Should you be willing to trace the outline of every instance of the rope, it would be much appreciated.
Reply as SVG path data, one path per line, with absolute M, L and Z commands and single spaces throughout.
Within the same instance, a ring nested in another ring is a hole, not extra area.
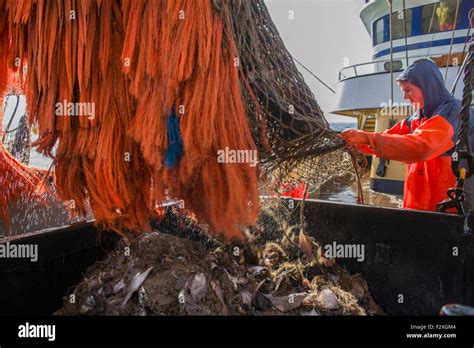
M 464 85 L 461 112 L 460 113 L 460 127 L 458 133 L 458 139 L 455 146 L 455 151 L 452 156 L 452 171 L 456 178 L 456 187 L 449 189 L 447 193 L 449 198 L 445 200 L 437 205 L 437 210 L 441 212 L 447 212 L 451 209 L 455 209 L 458 214 L 465 215 L 467 220 L 467 215 L 462 204 L 465 198 L 464 186 L 465 180 L 473 175 L 474 166 L 469 134 L 470 130 L 469 120 L 470 118 L 470 107 L 472 100 L 472 85 L 474 82 L 473 66 L 474 48 L 474 34 L 470 41 L 469 50 L 469 58 L 464 69 Z M 469 225 L 466 221 L 465 226 L 465 232 L 470 232 Z M 467 168 L 463 165 L 467 162 Z
M 454 40 L 458 18 L 460 0 L 457 0 L 456 12 L 455 13 L 454 25 L 451 39 L 449 53 L 445 71 L 444 82 L 446 83 L 448 71 L 448 68 L 450 63 L 452 52 L 452 48 Z
M 331 88 L 323 81 L 309 69 L 299 61 L 295 58 L 292 55 L 292 59 L 295 61 L 310 74 L 315 78 L 329 90 L 333 93 L 336 94 L 336 92 Z
M 7 127 L 4 134 L 2 138 L 2 144 L 5 140 L 7 132 L 8 133 L 14 118 L 18 109 L 20 98 L 17 94 L 16 96 L 17 98 L 15 107 L 11 117 L 7 125 Z
M 16 128 L 6 131 L 2 132 L 4 133 L 4 137 L 5 139 L 5 135 L 8 134 L 16 132 L 20 127 L 18 125 Z M 3 140 L 4 142 L 4 139 Z
M 469 36 L 471 35 L 472 25 L 472 16 L 474 12 L 474 9 L 470 9 L 468 16 L 470 20 L 470 23 L 467 35 L 464 43 L 462 52 L 461 59 L 463 62 L 463 64 L 459 66 L 456 78 L 451 89 L 451 95 L 455 96 L 454 95 L 456 90 L 457 84 L 467 61 L 468 61 L 469 57 L 467 56 L 465 59 L 466 48 L 469 41 Z
M 462 104 L 460 120 L 461 120 L 461 124 L 459 132 L 458 139 L 456 146 L 456 151 L 467 151 L 471 154 L 471 149 L 469 136 L 470 128 L 469 122 L 470 114 L 470 107 L 472 100 L 472 86 L 474 74 L 472 73 L 473 67 L 474 45 L 474 40 L 471 39 L 469 50 L 469 60 L 466 65 L 464 69 L 464 77 L 463 81 L 464 85 L 463 92 Z M 467 177 L 469 177 L 472 175 L 472 171 L 470 170 Z
M 429 29 L 428 34 L 431 32 L 432 28 L 433 21 L 434 19 L 434 15 L 436 11 L 436 3 L 433 8 L 432 17 L 431 17 Z M 429 45 L 426 57 L 427 59 L 429 56 L 432 45 L 433 40 L 434 42 L 434 36 L 436 33 L 436 31 L 434 31 L 432 35 L 432 37 L 430 41 L 430 45 Z M 439 4 L 444 6 L 446 2 L 446 0 L 444 0 Z
M 393 112 L 394 87 L 393 84 L 394 83 L 393 62 L 393 19 L 392 8 L 393 10 L 392 0 L 388 0 L 389 10 L 390 32 L 390 71 L 391 77 L 390 75 L 391 80 L 390 85 L 390 102 L 391 100 L 390 107 L 390 112 L 392 123 L 394 119 Z
M 406 7 L 405 0 L 403 0 L 403 10 L 404 28 L 404 32 L 405 50 L 406 64 L 408 68 L 409 63 L 408 54 L 407 43 L 407 39 L 406 14 Z

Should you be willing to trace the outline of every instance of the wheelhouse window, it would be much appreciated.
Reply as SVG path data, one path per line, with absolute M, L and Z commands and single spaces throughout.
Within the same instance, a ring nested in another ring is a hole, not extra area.
M 395 12 L 392 14 L 393 28 L 393 40 L 402 39 L 405 37 L 405 23 L 406 25 L 406 36 L 408 37 L 448 31 L 466 29 L 469 27 L 468 13 L 472 6 L 472 0 L 441 0 L 438 2 L 429 4 L 408 9 L 404 11 Z M 389 14 L 373 22 L 373 45 L 378 45 L 390 40 Z M 458 8 L 457 22 L 455 26 L 456 12 Z
M 392 12 L 392 30 L 393 40 L 401 39 L 405 37 L 405 29 L 407 37 L 411 36 L 412 30 L 412 9 L 407 9 L 406 11 Z M 377 45 L 386 42 L 390 41 L 390 31 L 389 16 L 387 15 L 374 22 L 373 28 L 374 34 L 374 45 Z
M 385 28 L 384 22 L 384 18 L 381 18 L 374 23 L 374 44 L 376 45 L 380 44 L 384 42 L 384 26 Z
M 423 6 L 422 10 L 421 27 L 421 33 L 426 34 L 439 32 L 450 31 L 454 29 L 454 24 L 456 16 L 456 9 L 458 5 L 458 0 L 445 0 L 443 1 Z M 461 0 L 459 0 L 459 11 L 456 26 L 457 29 L 459 26 L 461 15 Z

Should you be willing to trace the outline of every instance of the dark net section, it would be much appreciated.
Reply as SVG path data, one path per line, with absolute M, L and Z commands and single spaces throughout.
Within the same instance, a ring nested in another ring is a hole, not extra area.
M 286 48 L 263 0 L 242 1 L 236 0 L 217 1 L 213 4 L 223 14 L 227 28 L 231 30 L 240 56 L 242 89 L 246 100 L 248 115 L 255 141 L 260 151 L 260 155 L 267 173 L 273 173 L 277 169 L 281 174 L 295 176 L 301 179 L 311 181 L 316 179 L 315 172 L 324 170 L 320 165 L 321 161 L 318 157 L 339 150 L 337 155 L 324 157 L 327 170 L 354 170 L 350 165 L 340 166 L 345 148 L 344 142 L 330 128 L 312 92 L 298 70 L 291 55 Z

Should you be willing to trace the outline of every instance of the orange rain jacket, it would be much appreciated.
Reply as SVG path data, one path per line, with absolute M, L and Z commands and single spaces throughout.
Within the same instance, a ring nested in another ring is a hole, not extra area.
M 399 161 L 407 163 L 404 193 L 403 207 L 413 209 L 435 211 L 437 203 L 447 199 L 447 191 L 450 187 L 454 187 L 456 179 L 451 170 L 451 156 L 453 152 L 459 125 L 459 116 L 461 108 L 461 102 L 450 95 L 444 85 L 443 77 L 435 64 L 429 60 L 423 59 L 416 62 L 405 70 L 396 80 L 408 80 L 423 90 L 424 107 L 420 112 L 405 119 L 398 123 L 392 128 L 382 133 L 374 133 L 369 135 L 370 146 L 360 145 L 359 148 L 364 152 L 388 159 Z

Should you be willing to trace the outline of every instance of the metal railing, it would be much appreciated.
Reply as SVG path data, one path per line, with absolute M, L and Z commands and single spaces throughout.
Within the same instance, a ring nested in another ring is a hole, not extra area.
M 381 61 L 376 61 L 358 64 L 346 67 L 340 70 L 339 75 L 339 81 L 341 81 L 352 78 L 357 77 L 372 75 L 383 73 L 390 73 L 390 60 L 379 60 Z M 394 72 L 401 71 L 414 62 L 422 58 L 427 58 L 426 55 L 416 55 L 408 58 L 408 65 L 405 57 L 393 60 L 393 67 Z

